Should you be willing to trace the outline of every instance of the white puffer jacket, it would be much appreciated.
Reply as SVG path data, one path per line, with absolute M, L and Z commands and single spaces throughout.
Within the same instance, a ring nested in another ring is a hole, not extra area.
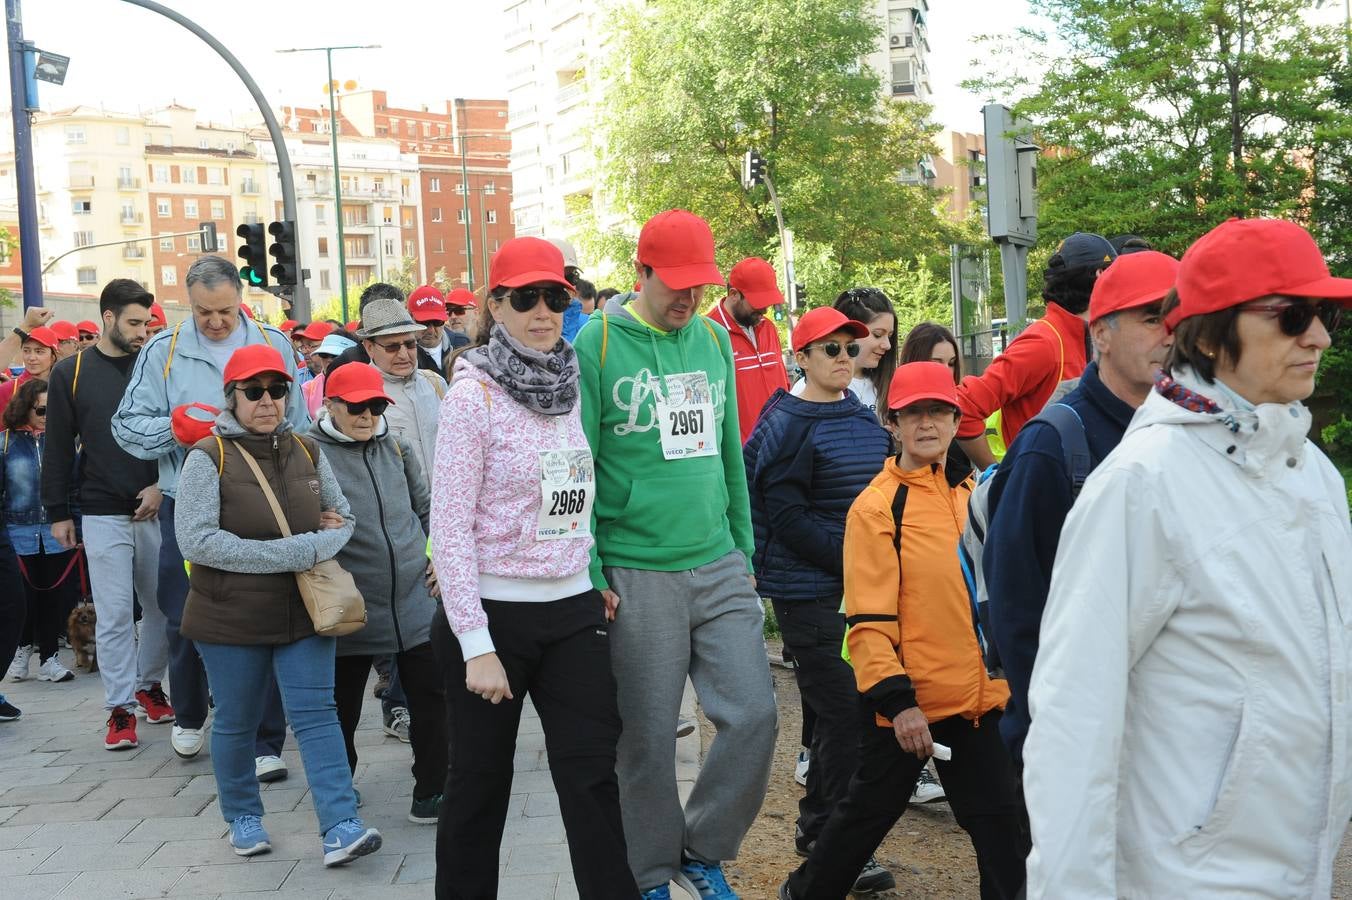
M 1229 416 L 1240 430 L 1233 432 L 1222 414 L 1193 413 L 1152 392 L 1118 447 L 1089 478 L 1062 533 L 1030 694 L 1032 724 L 1025 750 L 1025 792 L 1035 845 L 1028 861 L 1028 898 L 1310 898 L 1330 895 L 1332 863 L 1352 811 L 1352 706 L 1348 683 L 1352 652 L 1352 534 L 1344 485 L 1332 464 L 1306 439 L 1311 419 L 1304 406 L 1267 404 Z M 1216 400 L 1217 389 L 1182 373 L 1178 380 Z

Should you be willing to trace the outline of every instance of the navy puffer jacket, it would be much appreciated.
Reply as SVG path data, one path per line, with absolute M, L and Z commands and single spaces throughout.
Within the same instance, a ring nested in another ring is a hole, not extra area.
M 807 401 L 779 389 L 765 404 L 744 450 L 755 544 L 754 564 L 759 594 L 770 599 L 791 601 L 840 598 L 843 591 L 843 540 L 846 515 L 853 501 L 881 469 L 890 450 L 890 439 L 874 415 L 849 392 L 843 400 L 827 403 Z

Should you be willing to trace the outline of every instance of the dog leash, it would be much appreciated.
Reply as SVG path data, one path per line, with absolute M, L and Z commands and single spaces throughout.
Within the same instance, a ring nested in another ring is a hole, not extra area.
M 16 555 L 21 573 L 26 583 L 33 589 L 40 592 L 49 592 L 63 585 L 79 562 L 83 578 L 82 552 L 77 550 L 63 572 L 55 583 L 48 587 L 40 587 L 32 582 L 22 556 Z

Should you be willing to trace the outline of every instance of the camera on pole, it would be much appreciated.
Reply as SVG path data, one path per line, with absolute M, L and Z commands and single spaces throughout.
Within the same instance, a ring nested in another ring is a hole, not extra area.
M 268 227 L 268 232 L 275 238 L 268 251 L 275 261 L 270 270 L 271 277 L 280 285 L 297 285 L 297 262 L 295 240 L 295 223 L 291 221 L 274 221 Z
M 199 227 L 201 234 L 201 245 L 203 253 L 215 253 L 218 249 L 218 234 L 215 222 L 200 222 Z
M 743 187 L 747 189 L 765 183 L 766 160 L 756 150 L 748 150 L 745 154 L 743 160 L 742 181 Z
M 237 235 L 245 241 L 238 249 L 238 256 L 245 260 L 245 264 L 240 269 L 240 277 L 248 286 L 263 289 L 268 286 L 267 246 L 264 226 L 260 223 L 239 225 L 236 231 Z

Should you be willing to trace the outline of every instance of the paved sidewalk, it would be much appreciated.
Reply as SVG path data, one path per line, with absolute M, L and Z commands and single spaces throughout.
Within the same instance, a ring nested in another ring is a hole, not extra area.
M 360 756 L 355 781 L 363 796 L 362 817 L 382 832 L 385 844 L 378 853 L 337 869 L 324 869 L 311 800 L 293 736 L 283 754 L 291 773 L 287 779 L 264 786 L 265 822 L 273 842 L 273 852 L 246 860 L 234 855 L 223 838 L 227 830 L 218 809 L 208 745 L 192 762 L 179 760 L 169 747 L 170 726 L 138 722 L 139 748 L 112 753 L 102 747 L 106 719 L 99 677 L 80 671 L 72 683 L 37 682 L 35 666 L 33 680 L 1 683 L 0 688 L 24 713 L 19 721 L 0 724 L 0 896 L 21 900 L 180 897 L 275 897 L 338 900 L 433 897 L 435 826 L 414 826 L 406 820 L 412 783 L 409 746 L 383 734 L 379 701 L 368 699 L 356 740 Z M 562 822 L 547 765 L 539 720 L 528 706 L 518 739 L 515 782 L 500 857 L 503 874 L 499 897 L 526 900 L 576 898 Z M 685 797 L 698 769 L 698 733 L 678 743 L 678 769 Z

